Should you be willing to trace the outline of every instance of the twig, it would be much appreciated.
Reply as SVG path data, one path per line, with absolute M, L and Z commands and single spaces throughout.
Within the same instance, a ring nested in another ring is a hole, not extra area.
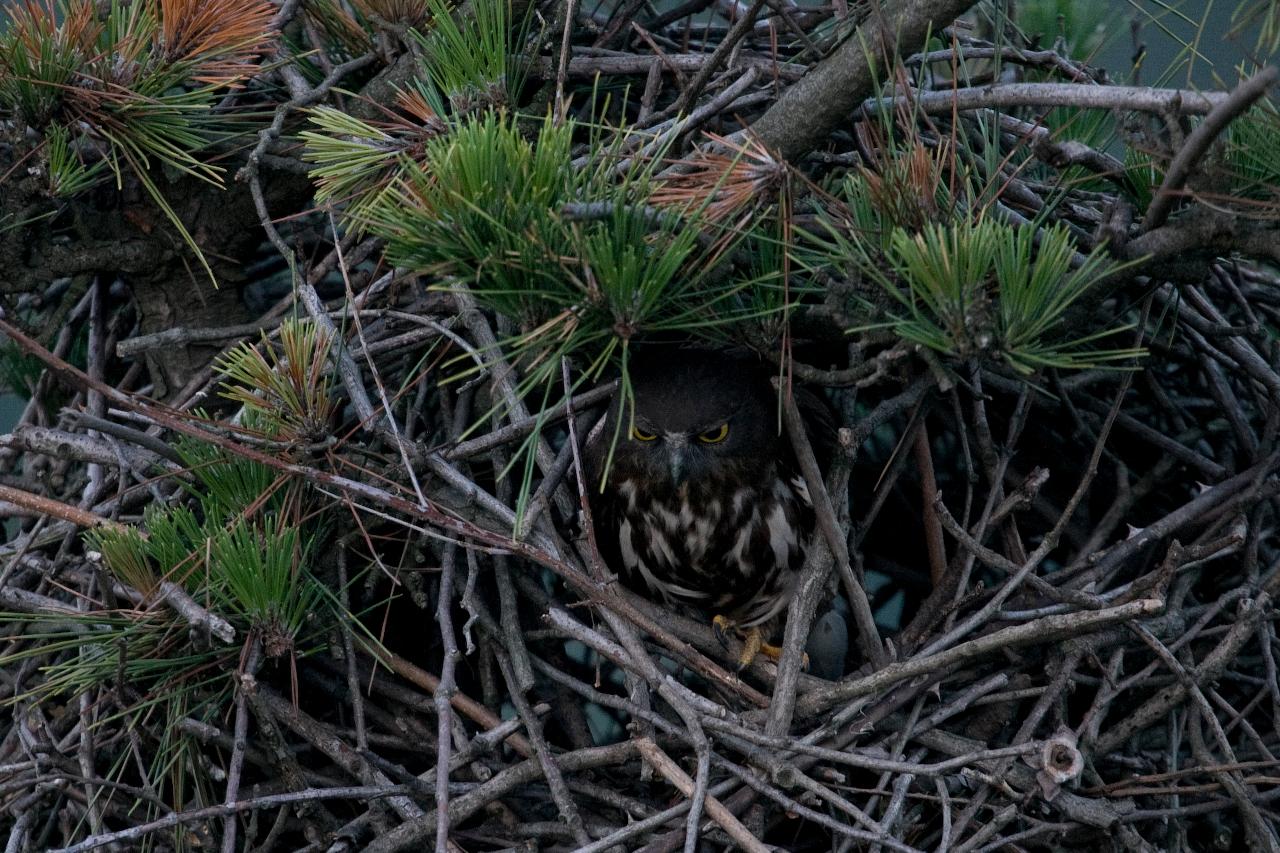
M 793 448 L 807 484 L 819 527 L 835 559 L 835 563 L 851 607 L 862 653 L 876 667 L 882 666 L 888 659 L 874 621 L 874 617 L 862 585 L 852 573 L 846 537 L 841 531 L 831 502 L 805 431 L 802 418 L 794 399 L 790 394 L 784 393 L 782 398 L 783 418 Z M 848 442 L 847 449 L 855 447 L 853 436 L 842 436 L 842 442 Z
M 924 526 L 931 578 L 935 587 L 941 585 L 947 564 L 945 545 L 935 503 L 938 496 L 938 492 L 927 426 L 923 418 L 920 427 L 916 434 L 913 446 L 915 458 L 921 481 L 922 520 Z
M 1145 599 L 1101 610 L 1047 616 L 1019 625 L 1005 628 L 932 654 L 921 654 L 901 662 L 890 664 L 872 675 L 809 692 L 797 702 L 797 713 L 804 715 L 817 713 L 841 701 L 873 693 L 902 680 L 949 669 L 962 663 L 982 657 L 996 650 L 1029 644 L 1054 642 L 1070 637 L 1082 635 L 1119 622 L 1156 614 L 1163 608 L 1163 602 L 1155 599 Z
M 1196 666 L 1190 670 L 1191 682 L 1197 684 L 1209 682 L 1217 678 L 1229 663 L 1233 661 L 1250 636 L 1254 628 L 1269 607 L 1272 597 L 1264 591 L 1255 599 L 1242 602 L 1239 613 L 1230 630 L 1210 653 Z M 1104 754 L 1112 751 L 1134 734 L 1181 703 L 1187 697 L 1187 686 L 1181 682 L 1164 688 L 1154 696 L 1130 711 L 1109 731 L 1099 736 L 1094 748 L 1097 754 Z
M 1129 86 L 1104 86 L 1068 83 L 999 83 L 990 86 L 915 93 L 865 101 L 861 106 L 866 112 L 898 110 L 904 107 L 931 115 L 946 115 L 956 111 L 1026 107 L 1062 107 L 1066 108 L 1135 111 L 1176 115 L 1206 115 L 1228 99 L 1228 93 Z
M 109 845 L 138 840 L 156 832 L 177 826 L 227 816 L 244 811 L 257 810 L 295 803 L 339 799 L 378 799 L 408 793 L 404 786 L 377 787 L 371 786 L 350 786 L 303 790 L 269 795 L 238 801 L 232 804 L 222 804 L 171 814 L 163 818 L 115 832 L 91 837 L 71 846 L 47 849 L 47 853 L 80 853 Z
M 192 628 L 212 635 L 227 643 L 234 642 L 236 634 L 234 627 L 221 617 L 209 611 L 194 601 L 186 591 L 176 584 L 167 580 L 161 580 L 157 587 L 157 598 L 167 604 L 190 624 Z
M 402 677 L 423 689 L 434 694 L 440 683 L 439 679 L 409 662 L 375 645 L 370 641 L 358 636 L 356 640 L 361 649 Z M 497 729 L 502 725 L 502 720 L 490 710 L 461 693 L 454 692 L 449 700 L 452 707 L 489 731 Z M 532 757 L 534 753 L 532 745 L 520 734 L 511 734 L 504 742 L 523 757 Z
M 651 740 L 647 738 L 640 738 L 635 741 L 637 748 L 643 757 L 686 797 L 693 797 L 694 781 Z M 768 853 L 769 848 L 756 839 L 745 826 L 714 797 L 707 795 L 705 802 L 706 811 L 742 849 L 754 853 Z
M 0 500 L 8 502 L 38 514 L 50 516 L 70 522 L 79 527 L 89 528 L 104 527 L 116 528 L 121 526 L 118 523 L 89 511 L 39 495 L 6 485 L 0 484 Z
M 577 846 L 581 847 L 590 843 L 583 819 L 569 791 L 556 758 L 551 752 L 551 748 L 543 735 L 541 722 L 520 690 L 514 688 L 509 695 L 517 713 L 524 722 L 537 759 L 561 818 L 567 824 Z M 516 687 L 509 660 L 500 653 L 499 660 L 510 687 Z M 441 843 L 437 834 L 437 850 Z M 441 824 L 445 822 L 442 815 Z
M 554 112 L 557 122 L 563 121 L 568 111 L 568 105 L 565 95 L 565 86 L 568 75 L 570 44 L 577 4 L 577 0 L 563 0 L 564 25 L 556 74 L 556 86 Z
M 443 647 L 440 677 L 433 692 L 437 721 L 435 800 L 440 817 L 436 826 L 435 848 L 444 851 L 449 839 L 448 805 L 449 801 L 449 763 L 452 744 L 451 731 L 452 711 L 449 703 L 456 690 L 455 671 L 459 656 L 452 620 L 453 581 L 455 572 L 457 548 L 453 543 L 447 543 L 443 553 L 437 598 L 436 618 Z
M 935 652 L 973 631 L 976 627 L 985 623 L 1019 587 L 1023 581 L 1047 556 L 1056 545 L 1075 510 L 1087 493 L 1089 487 L 1097 473 L 1099 461 L 1114 422 L 1129 386 L 1128 374 L 1119 387 L 1112 408 L 1095 443 L 1091 456 L 1078 485 L 1054 526 L 1044 537 L 1039 545 L 1014 575 L 1009 578 L 989 601 L 945 635 L 926 645 L 922 651 L 926 654 Z M 1000 483 L 1000 478 L 993 478 L 993 482 Z
M 248 654 L 242 672 L 238 673 L 237 694 L 232 753 L 228 765 L 224 805 L 231 809 L 237 801 L 247 743 L 249 721 L 248 694 L 255 689 L 254 681 L 261 658 L 261 643 L 255 637 L 250 643 Z M 229 810 L 223 824 L 222 853 L 235 853 L 239 818 L 235 810 Z
M 720 42 L 705 63 L 699 67 L 693 78 L 677 100 L 674 110 L 677 114 L 687 112 L 690 106 L 695 102 L 712 75 L 729 54 L 750 31 L 766 0 L 753 0 L 745 14 L 735 22 L 724 39 Z
M 858 28 L 826 57 L 812 66 L 806 76 L 789 88 L 751 125 L 750 132 L 768 148 L 777 151 L 784 160 L 797 161 L 802 154 L 817 147 L 873 90 L 879 79 L 879 69 L 891 66 L 893 57 L 916 50 L 929 32 L 938 32 L 973 5 L 973 0 L 908 0 L 894 6 L 892 11 L 878 10 L 867 17 Z
M 1186 141 L 1167 168 L 1162 183 L 1149 204 L 1142 226 L 1144 232 L 1152 231 L 1163 224 L 1172 208 L 1176 195 L 1183 187 L 1193 168 L 1200 160 L 1213 142 L 1229 123 L 1255 103 L 1280 77 L 1280 69 L 1268 65 L 1240 84 L 1229 96 L 1213 106 L 1204 119 L 1187 137 Z
M 450 801 L 449 814 L 451 822 L 461 822 L 507 792 L 528 784 L 542 775 L 541 767 L 536 759 L 528 759 L 519 764 L 504 770 L 462 796 L 455 797 Z M 420 840 L 433 835 L 437 816 L 433 813 L 403 823 L 391 830 L 380 835 L 364 848 L 365 853 L 389 853 L 410 849 L 420 849 Z M 634 756 L 636 749 L 633 742 L 629 741 L 609 746 L 589 748 L 560 755 L 557 760 L 562 771 L 578 771 L 621 763 Z
M 571 406 L 580 410 L 585 409 L 612 397 L 618 386 L 614 381 L 574 396 L 571 402 L 563 401 L 537 415 L 514 420 L 506 426 L 474 439 L 459 443 L 443 451 L 444 458 L 452 461 L 470 458 L 521 438 L 540 426 L 556 422 L 565 417 Z

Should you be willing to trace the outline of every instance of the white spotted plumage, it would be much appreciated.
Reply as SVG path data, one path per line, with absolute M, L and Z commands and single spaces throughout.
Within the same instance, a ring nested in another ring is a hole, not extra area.
M 586 444 L 592 482 L 598 484 L 608 468 L 604 490 L 591 494 L 600 554 L 630 586 L 664 602 L 722 616 L 744 628 L 762 626 L 779 615 L 787 605 L 814 525 L 811 498 L 786 439 L 777 430 L 775 393 L 769 383 L 770 371 L 749 358 L 700 349 L 652 349 L 647 359 L 637 355 L 630 372 L 630 395 L 620 394 Z
M 688 490 L 673 496 L 674 504 L 651 500 L 642 510 L 637 506 L 635 486 L 628 480 L 618 487 L 624 503 L 618 528 L 618 543 L 623 571 L 640 581 L 651 593 L 670 603 L 700 606 L 713 596 L 716 606 L 733 606 L 739 625 L 749 628 L 775 618 L 789 602 L 793 577 L 803 550 L 798 516 L 800 507 L 807 506 L 807 493 L 799 493 L 792 480 L 777 477 L 767 489 L 737 489 L 731 502 L 732 512 L 724 514 L 720 500 L 707 500 L 699 513 Z M 727 568 L 738 579 L 732 588 L 712 591 L 695 582 L 704 580 L 710 589 Z M 730 534 L 731 546 L 719 556 L 713 552 L 717 534 Z

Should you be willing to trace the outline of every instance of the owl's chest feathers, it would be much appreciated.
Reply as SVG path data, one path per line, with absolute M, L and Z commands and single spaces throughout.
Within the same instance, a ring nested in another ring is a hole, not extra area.
M 622 568 L 632 579 L 665 598 L 704 608 L 733 612 L 750 619 L 775 612 L 778 600 L 784 604 L 791 570 L 798 567 L 807 526 L 808 496 L 802 484 L 785 478 L 775 469 L 760 484 L 718 482 L 687 482 L 679 486 L 641 486 L 642 480 L 622 476 L 616 486 L 619 507 L 617 535 Z

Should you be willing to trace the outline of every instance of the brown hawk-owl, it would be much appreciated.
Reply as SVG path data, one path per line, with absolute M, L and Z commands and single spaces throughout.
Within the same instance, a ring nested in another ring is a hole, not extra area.
M 739 662 L 744 666 L 761 650 L 774 657 L 778 651 L 762 643 L 770 638 L 791 597 L 814 521 L 810 496 L 785 436 L 778 434 L 777 398 L 765 369 L 752 358 L 688 347 L 645 350 L 635 358 L 629 372 L 634 407 L 625 404 L 621 393 L 587 440 L 586 453 L 593 520 L 602 558 L 631 588 L 670 605 L 709 614 L 721 635 L 728 626 L 741 630 L 746 644 Z M 807 394 L 801 409 L 822 422 L 823 406 Z M 608 463 L 608 477 L 601 491 L 601 478 Z

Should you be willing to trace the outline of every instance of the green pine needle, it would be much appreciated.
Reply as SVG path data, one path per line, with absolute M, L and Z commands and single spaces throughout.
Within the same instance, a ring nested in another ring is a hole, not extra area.
M 269 656 L 275 657 L 293 651 L 294 642 L 319 598 L 314 581 L 300 569 L 304 554 L 298 529 L 269 517 L 256 526 L 241 520 L 228 529 L 221 528 L 211 534 L 209 563 L 211 574 L 226 584 L 231 605 L 262 637 L 264 649 Z
M 148 543 L 136 526 L 120 527 L 103 527 L 87 532 L 84 537 L 91 548 L 101 553 L 108 568 L 123 583 L 147 595 L 154 591 L 161 580 L 149 556 Z
M 337 406 L 329 360 L 333 336 L 312 321 L 292 319 L 284 320 L 280 328 L 278 348 L 272 346 L 264 334 L 259 348 L 243 341 L 215 361 L 215 369 L 227 380 L 220 395 L 242 405 L 274 434 L 291 440 L 318 441 L 328 436 L 331 421 Z
M 1035 246 L 1036 229 L 1017 228 L 989 218 L 946 226 L 932 224 L 916 235 L 899 228 L 892 233 L 885 258 L 887 271 L 872 263 L 863 264 L 863 272 L 887 291 L 900 307 L 888 311 L 893 330 L 903 339 L 956 358 L 993 357 L 1003 360 L 1019 374 L 1028 375 L 1045 366 L 1076 370 L 1130 360 L 1142 354 L 1134 348 L 1096 349 L 1092 344 L 1131 327 L 1123 323 L 1091 334 L 1075 336 L 1063 326 L 1067 309 L 1120 267 L 1108 259 L 1103 249 L 1096 249 L 1075 265 L 1076 245 L 1065 227 L 1057 225 L 1039 230 L 1040 244 Z
M 527 66 L 516 57 L 516 50 L 524 39 L 525 25 L 512 26 L 510 0 L 475 0 L 468 4 L 469 15 L 455 13 L 444 0 L 425 0 L 431 16 L 430 30 L 425 34 L 410 30 L 425 55 L 425 73 L 433 85 L 448 101 L 454 114 L 460 116 L 490 108 L 500 109 L 514 103 L 525 77 Z
M 1267 203 L 1269 217 L 1274 214 L 1275 205 L 1280 204 L 1280 154 L 1275 143 L 1280 127 L 1280 113 L 1269 99 L 1264 99 L 1231 124 L 1227 128 L 1223 156 L 1229 175 L 1229 191 L 1232 196 Z
M 279 475 L 272 469 L 255 461 L 231 454 L 211 444 L 183 436 L 174 441 L 174 447 L 196 479 L 195 483 L 182 482 L 185 490 L 199 500 L 204 516 L 220 524 L 243 513 L 246 508 L 260 505 L 267 498 L 262 508 L 269 511 L 276 509 L 278 504 L 274 497 L 278 489 Z

